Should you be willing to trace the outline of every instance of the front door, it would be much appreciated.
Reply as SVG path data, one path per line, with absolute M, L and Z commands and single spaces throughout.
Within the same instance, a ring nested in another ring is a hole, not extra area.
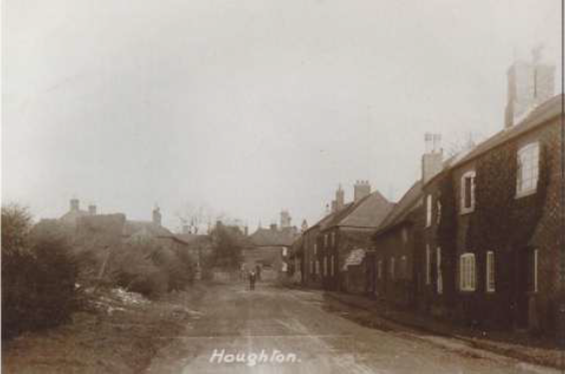
M 530 285 L 530 280 L 532 277 L 531 250 L 524 248 L 515 252 L 514 281 L 514 303 L 515 307 L 514 314 L 515 328 L 520 329 L 526 329 L 528 326 L 529 297 L 528 296 Z

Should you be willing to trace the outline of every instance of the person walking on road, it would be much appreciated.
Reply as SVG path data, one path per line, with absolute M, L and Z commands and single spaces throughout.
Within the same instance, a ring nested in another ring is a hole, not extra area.
M 256 273 L 253 271 L 252 270 L 249 274 L 250 290 L 254 290 L 255 286 L 256 278 Z

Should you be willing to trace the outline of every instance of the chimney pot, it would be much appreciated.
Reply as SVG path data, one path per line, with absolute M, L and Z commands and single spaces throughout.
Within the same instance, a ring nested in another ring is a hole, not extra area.
M 80 208 L 80 201 L 78 199 L 74 198 L 70 200 L 70 210 L 73 211 L 78 211 Z
M 426 149 L 426 153 L 422 157 L 422 182 L 425 184 L 443 169 L 443 152 L 441 148 L 441 134 L 436 134 L 426 133 L 425 136 Z
M 354 186 L 354 202 L 356 203 L 371 193 L 371 188 L 368 180 L 358 180 Z
M 159 226 L 161 226 L 162 222 L 162 218 L 159 207 L 156 207 L 153 211 L 152 217 L 153 219 L 153 223 Z

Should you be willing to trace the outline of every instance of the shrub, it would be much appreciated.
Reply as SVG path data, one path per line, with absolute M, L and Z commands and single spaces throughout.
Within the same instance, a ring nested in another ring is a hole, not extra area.
M 75 307 L 75 296 L 76 266 L 70 253 L 70 243 L 63 229 L 54 221 L 44 221 L 32 228 L 31 217 L 26 209 L 16 205 L 2 206 L 2 338 L 8 338 L 26 330 L 33 330 L 55 325 L 67 320 Z

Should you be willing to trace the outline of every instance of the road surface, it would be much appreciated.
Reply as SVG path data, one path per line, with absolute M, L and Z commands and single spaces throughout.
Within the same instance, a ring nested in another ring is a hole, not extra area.
M 383 331 L 361 326 L 345 318 L 338 312 L 326 310 L 323 294 L 316 291 L 288 290 L 259 284 L 255 291 L 248 291 L 244 284 L 225 286 L 212 286 L 198 305 L 186 306 L 197 311 L 194 318 L 176 338 L 155 336 L 155 339 L 167 339 L 171 340 L 164 348 L 157 352 L 148 369 L 148 373 L 281 373 L 500 373 L 550 373 L 554 371 L 490 353 L 473 349 L 454 339 L 427 336 L 403 331 Z

